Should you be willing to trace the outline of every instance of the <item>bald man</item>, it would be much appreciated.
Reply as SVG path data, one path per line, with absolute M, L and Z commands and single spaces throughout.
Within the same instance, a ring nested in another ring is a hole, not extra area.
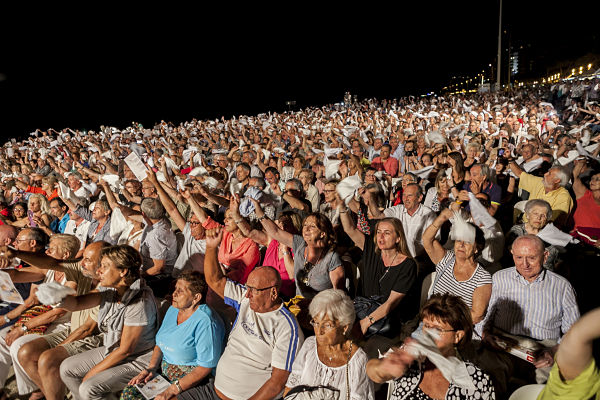
M 531 383 L 545 383 L 554 362 L 553 356 L 558 348 L 558 342 L 580 316 L 573 287 L 565 278 L 542 267 L 548 255 L 541 239 L 534 235 L 523 235 L 514 241 L 511 250 L 515 266 L 498 271 L 493 276 L 492 293 L 486 318 L 482 323 L 484 341 L 495 349 L 495 335 L 506 333 L 523 337 L 523 343 L 537 342 L 541 348 L 536 358 L 529 363 L 502 352 L 496 352 L 496 357 L 488 358 L 494 365 L 490 367 L 496 370 L 490 372 L 501 385 L 506 384 L 510 376 L 517 376 Z
M 66 389 L 60 378 L 59 369 L 63 360 L 71 356 L 97 347 L 102 344 L 102 338 L 97 333 L 97 317 L 98 307 L 93 308 L 72 313 L 70 329 L 63 330 L 37 339 L 27 343 L 18 350 L 18 362 L 22 368 L 17 377 L 17 386 L 21 395 L 27 394 L 39 388 L 34 394 L 33 398 L 63 399 Z M 84 249 L 82 258 L 78 261 L 69 260 L 65 261 L 56 259 L 39 253 L 31 254 L 25 254 L 19 251 L 6 251 L 6 257 L 18 257 L 29 263 L 32 272 L 37 271 L 42 272 L 52 270 L 64 272 L 68 281 L 77 282 L 77 294 L 83 294 L 96 289 L 99 280 L 98 271 L 100 264 L 102 249 L 110 244 L 103 242 L 95 242 L 90 244 Z
M 18 228 L 15 227 L 11 225 L 3 224 L 5 225 L 0 225 L 0 246 L 7 246 L 12 244 L 16 238 L 19 232 Z
M 230 334 L 226 348 L 218 364 L 214 381 L 211 377 L 209 383 L 185 391 L 177 397 L 186 400 L 237 398 L 280 398 L 296 355 L 303 342 L 303 336 L 294 315 L 284 307 L 279 296 L 281 278 L 277 270 L 271 267 L 257 267 L 250 274 L 245 286 L 227 279 L 223 274 L 217 259 L 217 252 L 223 235 L 221 227 L 206 231 L 206 251 L 204 269 L 206 280 L 211 289 L 237 311 L 237 318 Z

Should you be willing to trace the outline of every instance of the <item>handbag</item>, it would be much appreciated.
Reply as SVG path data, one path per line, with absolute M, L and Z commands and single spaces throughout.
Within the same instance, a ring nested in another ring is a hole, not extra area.
M 284 398 L 284 400 L 339 400 L 340 392 L 339 390 L 330 386 L 325 386 L 321 385 L 317 386 L 300 385 L 291 389 L 288 393 Z
M 386 301 L 385 296 L 380 295 L 378 296 L 373 296 L 367 297 L 357 296 L 354 300 L 354 306 L 357 318 L 361 320 L 365 318 L 373 312 Z M 391 324 L 388 316 L 385 316 L 374 323 L 370 326 L 365 334 L 365 338 L 376 334 L 387 334 L 391 329 Z
M 284 400 L 339 400 L 340 394 L 340 390 L 330 386 L 318 385 L 319 386 L 300 385 L 291 389 L 284 398 Z M 350 344 L 345 371 L 347 392 L 346 400 L 350 400 L 349 368 L 349 363 L 351 358 L 353 342 L 351 340 Z

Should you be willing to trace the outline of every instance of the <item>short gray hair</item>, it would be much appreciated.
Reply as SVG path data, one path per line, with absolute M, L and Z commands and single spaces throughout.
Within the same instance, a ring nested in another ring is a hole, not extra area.
M 293 178 L 291 179 L 290 179 L 286 182 L 290 182 L 294 184 L 296 189 L 297 190 L 301 192 L 305 191 L 304 190 L 302 182 L 298 179 L 297 178 Z
M 527 216 L 533 207 L 542 207 L 546 208 L 546 216 L 549 221 L 552 217 L 552 210 L 551 206 L 547 201 L 540 199 L 534 199 L 530 200 L 526 203 L 524 211 Z
M 141 210 L 147 217 L 151 219 L 158 220 L 163 218 L 165 214 L 165 210 L 160 200 L 153 198 L 145 198 L 141 203 Z
M 339 323 L 343 326 L 351 325 L 355 322 L 356 315 L 353 302 L 350 298 L 344 291 L 337 289 L 328 289 L 320 292 L 314 297 L 309 306 L 309 312 L 312 317 L 322 317 L 326 316 L 330 319 Z
M 479 167 L 481 171 L 480 174 L 484 176 L 485 176 L 488 181 L 491 179 L 491 173 L 490 169 L 488 165 L 483 163 L 475 163 L 477 164 L 473 164 L 470 169 L 471 170 L 475 167 Z
M 552 170 L 556 170 L 556 177 L 559 178 L 561 187 L 565 187 L 568 183 L 570 179 L 569 175 L 563 167 L 559 166 L 554 166 L 550 169 Z

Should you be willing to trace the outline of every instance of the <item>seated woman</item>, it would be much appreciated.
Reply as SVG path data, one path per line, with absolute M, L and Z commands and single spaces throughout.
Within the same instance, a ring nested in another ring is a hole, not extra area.
M 251 238 L 245 236 L 236 223 L 239 219 L 234 218 L 231 205 L 225 213 L 224 225 L 223 240 L 219 248 L 218 259 L 220 264 L 227 272 L 228 278 L 240 283 L 245 284 L 249 274 L 256 266 L 260 260 L 260 254 L 258 246 Z M 197 202 L 190 192 L 186 190 L 182 192 L 182 196 L 187 200 L 193 212 L 203 226 L 207 224 L 207 220 L 210 218 L 204 210 Z M 206 190 L 202 189 L 201 194 L 207 194 Z
M 525 206 L 524 217 L 523 216 L 524 223 L 513 226 L 507 234 L 504 258 L 505 264 L 508 267 L 514 265 L 513 259 L 510 250 L 512 244 L 516 238 L 528 234 L 537 235 L 540 231 L 546 227 L 552 217 L 552 210 L 551 206 L 547 201 L 539 199 L 528 200 Z M 554 270 L 560 252 L 565 250 L 563 247 L 549 244 L 544 242 L 546 251 L 549 253 L 544 263 L 544 267 L 550 270 Z
M 381 305 L 366 315 L 359 315 L 362 334 L 369 334 L 379 333 L 392 337 L 398 334 L 403 323 L 414 317 L 418 310 L 418 297 L 416 291 L 417 265 L 410 255 L 401 222 L 395 218 L 385 218 L 378 221 L 373 234 L 366 235 L 355 227 L 348 212 L 348 208 L 342 202 L 338 209 L 344 229 L 359 249 L 363 251 L 359 283 L 359 294 L 365 298 L 376 299 Z M 379 332 L 378 325 L 372 327 L 376 322 L 387 317 L 391 328 L 386 332 Z
M 154 378 L 160 367 L 161 374 L 169 380 L 172 384 L 154 399 L 170 399 L 189 388 L 194 387 L 210 375 L 212 368 L 216 367 L 223 349 L 224 327 L 222 320 L 205 302 L 208 287 L 203 275 L 196 271 L 190 271 L 182 274 L 178 277 L 172 299 L 172 306 L 168 309 L 156 337 L 156 344 L 149 365 L 132 379 L 122 393 L 121 400 L 144 398 L 134 385 L 146 383 Z
M 255 241 L 258 245 L 265 246 L 266 250 L 262 264 L 264 266 L 270 266 L 277 269 L 281 277 L 281 284 L 280 293 L 287 299 L 294 297 L 295 293 L 294 270 L 294 263 L 293 256 L 290 250 L 287 246 L 272 238 L 263 229 L 253 229 L 250 223 L 246 219 L 242 218 L 239 212 L 239 202 L 233 197 L 230 208 L 234 219 L 243 234 Z M 280 229 L 293 234 L 297 234 L 301 230 L 302 223 L 298 214 L 291 212 L 283 212 L 275 222 Z
M 353 302 L 342 290 L 328 289 L 317 294 L 310 303 L 309 311 L 312 318 L 311 324 L 314 328 L 315 336 L 307 337 L 292 366 L 292 370 L 288 378 L 284 394 L 286 394 L 293 388 L 300 385 L 316 386 L 320 385 L 329 386 L 340 391 L 338 399 L 369 400 L 374 399 L 374 389 L 373 384 L 368 378 L 365 372 L 365 367 L 368 361 L 366 353 L 349 338 L 355 316 Z
M 489 376 L 471 362 L 465 362 L 466 370 L 470 377 L 475 389 L 462 388 L 446 379 L 440 370 L 428 358 L 417 359 L 404 349 L 415 339 L 407 339 L 402 347 L 390 350 L 383 358 L 370 360 L 367 365 L 366 371 L 371 380 L 377 383 L 384 383 L 393 379 L 392 394 L 388 398 L 392 400 L 407 399 L 429 400 L 434 399 L 495 399 L 495 392 L 493 384 Z M 446 293 L 433 295 L 423 306 L 420 313 L 420 320 L 425 332 L 435 333 L 438 338 L 434 340 L 438 350 L 444 357 L 459 357 L 458 351 L 471 342 L 473 323 L 469 309 L 460 297 Z
M 24 203 L 17 203 L 13 205 L 12 212 L 13 218 L 13 222 L 9 222 L 11 225 L 22 228 L 29 225 L 29 219 L 27 213 L 27 205 Z
M 33 222 L 35 217 L 42 219 L 45 225 L 49 226 L 53 219 L 51 215 L 48 201 L 44 195 L 40 194 L 30 194 L 28 201 L 28 210 L 34 214 L 29 219 L 29 226 L 36 227 L 37 225 Z
M 442 171 L 437 174 L 435 181 L 434 187 L 432 187 L 428 190 L 424 201 L 424 205 L 428 207 L 433 211 L 437 213 L 441 211 L 442 205 L 448 202 L 450 194 L 450 186 L 445 171 Z
M 585 162 L 578 161 L 573 171 L 574 182 L 573 183 L 573 189 L 575 193 L 577 205 L 573 216 L 574 222 L 574 234 L 580 239 L 590 244 L 600 247 L 600 170 L 597 168 L 591 170 L 584 179 L 580 177 L 585 168 Z
M 492 286 L 492 280 L 490 275 L 476 260 L 479 254 L 485 245 L 485 239 L 482 231 L 471 224 L 464 222 L 464 220 L 458 221 L 456 215 L 449 209 L 444 209 L 438 217 L 425 230 L 422 235 L 423 245 L 430 259 L 436 266 L 436 275 L 430 293 L 449 293 L 460 296 L 465 303 L 471 310 L 471 316 L 474 323 L 480 322 L 485 315 L 491 294 Z M 435 238 L 436 233 L 445 222 L 451 218 L 454 218 L 451 234 L 454 244 L 453 250 L 446 250 Z
M 332 225 L 328 218 L 319 213 L 312 213 L 303 221 L 302 236 L 294 235 L 279 228 L 273 221 L 266 217 L 258 201 L 253 201 L 255 212 L 265 231 L 269 236 L 291 248 L 294 254 L 294 277 L 296 284 L 296 294 L 306 298 L 312 298 L 319 292 L 326 289 L 334 288 L 343 289 L 345 285 L 345 275 L 341 260 L 335 249 L 336 240 Z
M 154 296 L 151 290 L 140 277 L 142 262 L 139 252 L 127 245 L 104 247 L 99 272 L 100 278 L 99 291 L 79 296 L 67 296 L 61 303 L 61 307 L 73 311 L 91 308 L 99 305 L 98 320 L 99 331 L 104 334 L 103 346 L 67 358 L 60 366 L 60 377 L 72 394 L 75 400 L 84 399 L 105 399 L 111 394 L 121 390 L 148 365 L 155 343 L 155 338 L 158 327 L 158 314 Z

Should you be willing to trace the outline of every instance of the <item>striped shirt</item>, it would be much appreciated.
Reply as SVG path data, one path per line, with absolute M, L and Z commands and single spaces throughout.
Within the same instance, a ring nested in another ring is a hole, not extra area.
M 472 306 L 472 298 L 474 290 L 479 287 L 492 283 L 491 275 L 480 265 L 478 264 L 473 274 L 468 280 L 462 281 L 458 281 L 454 275 L 454 267 L 456 258 L 453 250 L 448 250 L 441 261 L 436 266 L 436 276 L 432 293 L 437 294 L 449 293 L 460 297 L 467 305 L 470 309 Z
M 535 281 L 530 283 L 516 271 L 516 266 L 496 272 L 493 277 L 492 295 L 489 303 L 488 314 L 482 325 L 487 329 L 494 327 L 501 329 L 508 333 L 526 336 L 538 340 L 550 339 L 560 341 L 561 336 L 568 331 L 571 326 L 580 316 L 574 290 L 567 280 L 554 272 L 544 269 Z

